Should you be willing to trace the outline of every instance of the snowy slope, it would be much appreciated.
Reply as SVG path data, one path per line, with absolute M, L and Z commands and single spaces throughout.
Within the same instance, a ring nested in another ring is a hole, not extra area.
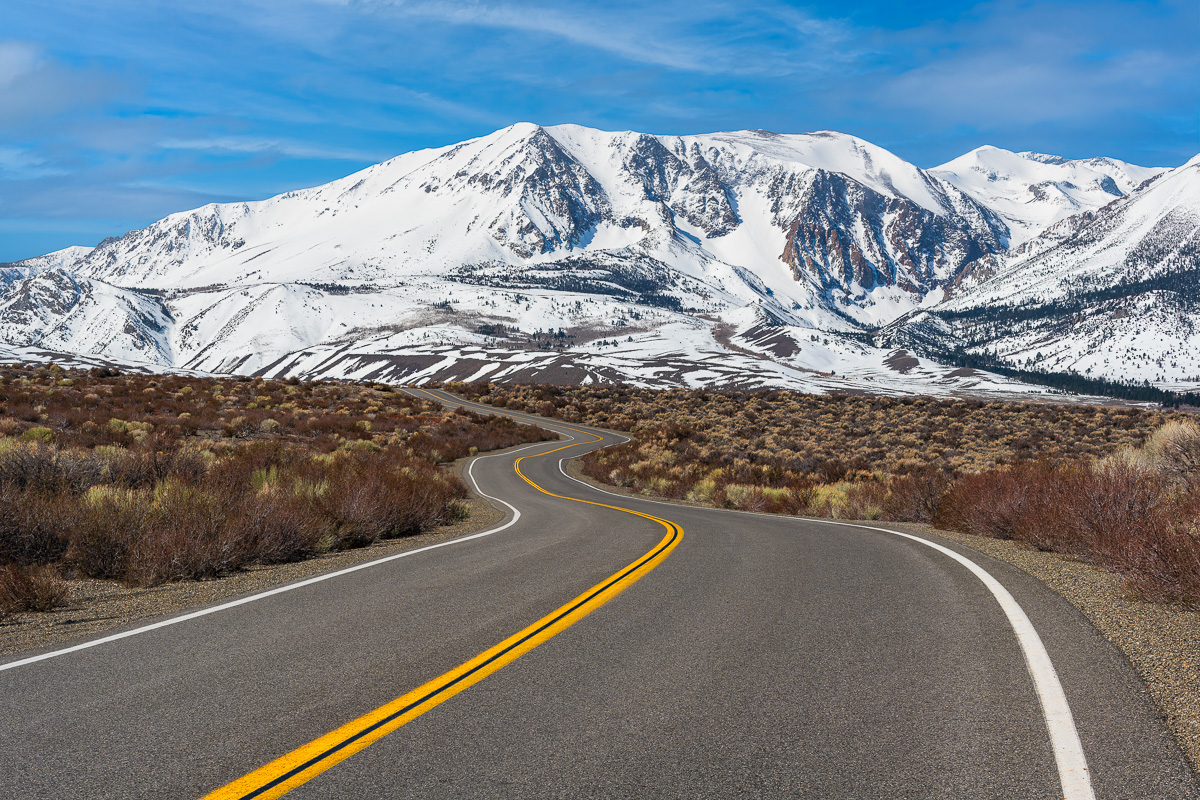
M 53 269 L 71 271 L 87 255 L 95 248 L 73 246 L 47 254 L 16 262 L 0 264 L 0 290 L 33 275 Z
M 11 269 L 20 270 L 28 274 L 34 274 L 51 269 L 73 270 L 80 261 L 95 249 L 93 247 L 71 246 L 51 253 L 15 262 L 0 264 L 0 269 Z
M 907 320 L 897 341 L 923 340 L 930 345 L 964 343 L 978 352 L 995 351 L 1012 363 L 1048 371 L 1072 371 L 1108 378 L 1170 383 L 1200 380 L 1200 160 L 1200 156 L 1096 212 L 1078 226 L 1054 228 L 1004 260 L 1001 268 L 988 278 L 952 295 L 947 301 Z
M 1167 169 L 1141 167 L 1111 158 L 1097 158 L 1070 160 L 1056 156 L 1030 152 L 1017 153 L 990 146 L 983 146 L 929 171 L 999 214 L 1009 226 L 1011 232 L 1010 245 L 1015 246 L 1035 237 L 1051 226 L 1073 215 L 1096 210 L 1134 190 L 1143 183 L 1162 174 Z
M 156 297 L 109 285 L 101 281 L 79 277 L 60 269 L 49 269 L 17 282 L 0 291 L 0 342 L 19 347 L 31 347 L 167 366 L 175 365 L 167 335 L 174 321 Z

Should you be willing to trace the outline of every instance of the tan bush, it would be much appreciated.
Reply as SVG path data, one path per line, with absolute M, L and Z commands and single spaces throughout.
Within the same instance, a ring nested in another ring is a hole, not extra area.
M 1177 419 L 1166 423 L 1151 434 L 1143 448 L 1151 467 L 1178 485 L 1193 488 L 1200 486 L 1200 426 L 1190 419 Z
M 47 567 L 22 567 L 14 565 L 0 566 L 0 618 L 6 613 L 25 611 L 46 612 L 66 605 L 69 594 L 69 587 L 58 575 L 54 569 Z

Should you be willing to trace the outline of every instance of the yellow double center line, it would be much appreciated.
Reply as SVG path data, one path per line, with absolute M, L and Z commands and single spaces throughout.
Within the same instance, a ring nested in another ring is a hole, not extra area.
M 659 523 L 667 530 L 665 536 L 645 555 L 564 605 L 474 658 L 392 701 L 283 756 L 205 796 L 204 800 L 240 800 L 277 798 L 308 781 L 493 673 L 577 622 L 604 604 L 652 570 L 668 556 L 683 536 L 682 528 L 666 519 L 620 507 L 556 494 L 541 487 L 522 472 L 520 466 L 525 459 L 544 456 L 581 444 L 592 444 L 603 437 L 597 437 L 591 442 L 577 442 L 533 456 L 520 457 L 513 466 L 517 474 L 539 492 L 557 498 L 621 511 Z

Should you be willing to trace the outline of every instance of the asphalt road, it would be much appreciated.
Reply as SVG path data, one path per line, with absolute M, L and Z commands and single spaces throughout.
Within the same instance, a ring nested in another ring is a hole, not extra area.
M 564 476 L 559 460 L 619 440 L 612 434 L 563 431 L 582 444 L 541 457 L 566 441 L 476 459 L 471 472 L 481 491 L 519 508 L 520 518 L 499 532 L 395 560 L 144 633 L 0 671 L 0 797 L 12 798 L 197 798 L 290 754 L 325 752 L 310 744 L 431 681 L 438 692 L 463 676 L 463 666 L 561 608 L 591 602 L 488 665 L 479 681 L 390 722 L 396 729 L 345 759 L 293 777 L 289 798 L 528 797 L 1062 798 L 1062 782 L 1039 696 L 1011 622 L 989 588 L 963 564 L 926 544 L 879 530 L 659 504 L 609 495 Z M 1130 666 L 1077 611 L 1024 572 L 941 540 L 998 579 L 1030 618 L 1058 675 L 1098 798 L 1200 798 L 1195 779 Z M 613 590 L 590 602 L 585 595 L 641 563 L 640 570 Z M 581 498 L 664 518 L 667 523 L 564 497 Z M 672 523 L 683 529 L 667 553 Z

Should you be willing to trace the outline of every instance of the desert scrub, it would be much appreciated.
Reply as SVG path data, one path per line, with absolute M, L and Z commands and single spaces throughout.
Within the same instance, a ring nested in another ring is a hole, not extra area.
M 486 450 L 555 438 L 545 431 L 507 419 L 457 411 L 379 386 L 240 378 L 218 382 L 204 378 L 126 374 L 107 369 L 65 372 L 47 367 L 0 367 L 0 591 L 25 600 L 0 600 L 8 611 L 53 608 L 62 576 L 114 579 L 133 585 L 218 577 L 254 564 L 295 561 L 333 549 L 357 547 L 385 538 L 413 535 L 464 515 L 465 486 L 437 463 Z
M 737 458 L 775 471 L 831 484 L 850 476 L 915 474 L 931 469 L 956 475 L 1037 458 L 1056 460 L 1101 458 L 1124 447 L 1141 445 L 1150 432 L 1182 414 L 1127 407 L 947 399 L 872 397 L 848 395 L 808 395 L 787 391 L 650 390 L 621 386 L 571 387 L 458 383 L 448 387 L 467 398 L 515 410 L 630 431 L 638 441 L 625 447 L 638 451 L 628 464 L 664 453 L 711 468 L 725 466 Z M 609 455 L 623 448 L 601 451 Z
M 1127 576 L 1131 590 L 1144 599 L 1200 609 L 1200 494 L 1177 485 L 1178 474 L 1135 459 L 1112 459 L 1094 464 L 1037 462 L 964 476 L 950 486 L 933 520 L 937 525 L 964 532 L 1020 541 L 1042 550 L 1066 553 Z
M 847 519 L 930 522 L 953 530 L 1020 541 L 1038 549 L 1067 553 L 1127 576 L 1131 591 L 1146 599 L 1200 609 L 1200 425 L 1186 414 L 1126 407 L 801 394 L 783 391 L 642 390 L 623 386 L 567 387 L 524 385 L 456 384 L 448 388 L 467 397 L 507 408 L 631 431 L 634 441 L 585 455 L 581 470 L 596 480 L 640 493 L 733 509 Z

